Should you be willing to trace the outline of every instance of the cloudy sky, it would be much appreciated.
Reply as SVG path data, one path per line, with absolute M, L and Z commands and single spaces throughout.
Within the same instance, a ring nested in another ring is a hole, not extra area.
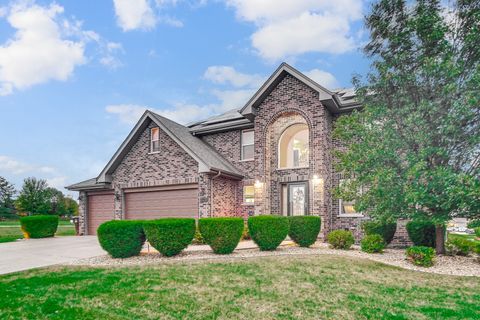
M 185 123 L 242 106 L 254 92 L 282 61 L 286 61 L 328 88 L 349 87 L 353 73 L 364 74 L 368 69 L 368 63 L 359 49 L 367 39 L 362 20 L 369 3 L 358 0 L 188 0 L 113 0 L 91 1 L 62 0 L 52 1 L 16 1 L 0 0 L 0 174 L 20 188 L 23 178 L 30 176 L 47 179 L 50 185 L 59 188 L 97 175 L 124 139 L 135 122 L 147 107 L 181 123 Z

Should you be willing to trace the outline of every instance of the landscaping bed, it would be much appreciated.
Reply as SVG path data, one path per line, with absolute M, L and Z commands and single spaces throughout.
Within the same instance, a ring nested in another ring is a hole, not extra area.
M 223 261 L 235 261 L 249 258 L 275 256 L 308 256 L 312 255 L 317 256 L 332 255 L 356 258 L 369 259 L 378 262 L 407 269 L 432 273 L 449 275 L 472 276 L 480 277 L 480 265 L 473 256 L 469 257 L 449 256 L 437 256 L 434 266 L 427 268 L 413 265 L 405 259 L 405 250 L 401 249 L 385 249 L 383 254 L 370 254 L 360 251 L 359 246 L 354 246 L 349 250 L 338 250 L 330 249 L 327 244 L 320 242 L 315 243 L 311 248 L 302 248 L 295 245 L 290 241 L 284 241 L 280 247 L 275 251 L 259 251 L 252 242 L 244 241 L 240 243 L 241 250 L 237 249 L 227 256 L 220 256 L 213 253 L 208 246 L 191 246 L 175 257 L 165 257 L 157 253 L 153 248 L 149 248 L 150 252 L 143 251 L 141 255 L 123 259 L 114 259 L 106 255 L 93 258 L 78 260 L 71 265 L 98 266 L 102 267 L 109 266 L 118 266 L 159 265 L 171 262 L 180 262 L 200 260 Z
M 9 242 L 14 241 L 18 239 L 22 239 L 23 235 L 21 230 L 19 221 L 17 220 L 15 221 L 0 221 L 0 243 L 5 242 Z M 60 220 L 58 228 L 55 236 L 71 236 L 75 235 L 75 228 L 73 224 L 67 221 Z

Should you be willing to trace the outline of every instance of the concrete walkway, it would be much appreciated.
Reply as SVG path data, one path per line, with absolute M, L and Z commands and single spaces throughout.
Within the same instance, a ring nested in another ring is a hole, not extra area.
M 40 239 L 18 240 L 14 242 L 0 243 L 0 274 L 3 274 L 59 264 L 68 263 L 79 259 L 95 257 L 96 256 L 105 255 L 105 251 L 102 250 L 97 240 L 96 236 L 84 236 L 80 237 L 74 236 L 59 237 Z

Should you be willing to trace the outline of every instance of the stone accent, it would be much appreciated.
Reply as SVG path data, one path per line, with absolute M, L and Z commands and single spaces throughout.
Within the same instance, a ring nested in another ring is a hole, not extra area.
M 198 199 L 199 207 L 199 217 L 202 218 L 211 217 L 211 192 L 212 188 L 210 175 L 203 173 L 199 175 L 199 189 L 198 193 L 199 201 Z
M 402 247 L 412 246 L 413 244 L 409 238 L 406 228 L 406 224 L 407 224 L 409 220 L 405 219 L 399 219 L 397 222 L 397 226 L 394 238 L 393 239 L 389 246 L 391 247 L 404 248 Z
M 79 235 L 83 235 L 87 234 L 86 225 L 87 202 L 87 193 L 84 191 L 80 191 L 78 201 L 79 199 L 78 215 L 79 213 Z

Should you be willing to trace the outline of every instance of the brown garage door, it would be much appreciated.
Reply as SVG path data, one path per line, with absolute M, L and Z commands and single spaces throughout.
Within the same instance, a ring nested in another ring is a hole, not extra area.
M 126 219 L 156 219 L 166 217 L 186 217 L 197 218 L 198 214 L 198 189 L 197 185 L 189 185 L 185 186 L 178 186 L 173 189 L 169 189 L 151 190 L 147 191 L 143 190 L 127 190 L 125 194 L 125 215 Z
M 88 210 L 87 214 L 88 218 L 87 224 L 88 230 L 88 234 L 95 235 L 98 227 L 101 223 L 114 219 L 114 200 L 113 193 L 101 194 L 88 194 Z

